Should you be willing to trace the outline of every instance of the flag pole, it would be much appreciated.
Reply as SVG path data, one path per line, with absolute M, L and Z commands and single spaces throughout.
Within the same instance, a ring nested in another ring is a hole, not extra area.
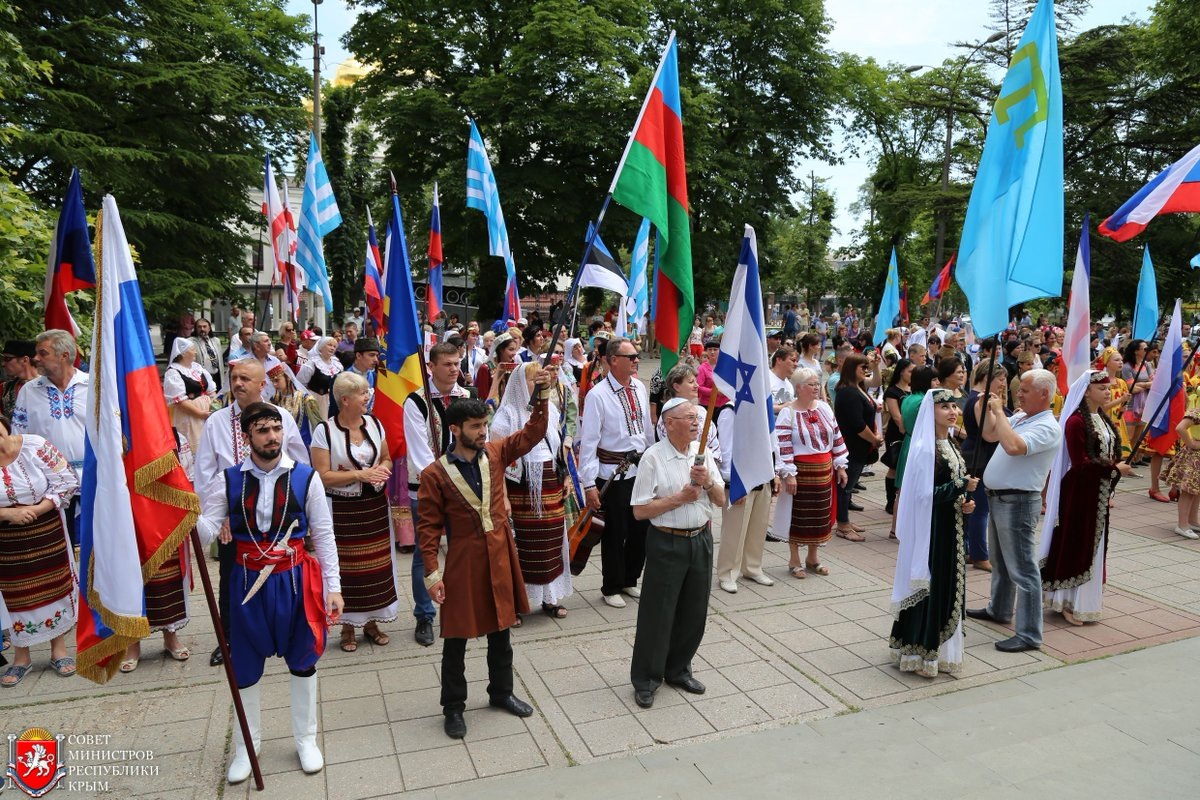
M 1196 360 L 1197 353 L 1200 349 L 1200 336 L 1190 342 L 1192 348 L 1190 356 L 1183 364 L 1179 372 L 1175 374 L 1171 384 L 1181 379 L 1183 375 L 1192 365 Z M 1131 446 L 1128 462 L 1132 463 L 1133 456 L 1149 433 L 1150 423 L 1146 420 L 1144 426 L 1138 437 Z M 1169 393 L 1165 393 L 1148 420 L 1157 418 L 1171 398 Z
M 264 782 L 257 755 L 254 748 L 241 696 L 234 677 L 232 660 L 228 642 L 225 636 L 202 545 L 198 532 L 194 527 L 190 534 L 191 548 L 195 556 L 209 611 L 223 659 L 224 670 L 234 706 L 235 716 L 243 738 L 249 758 L 256 790 L 260 791 L 264 790 Z
M 1145 367 L 1147 362 L 1144 357 L 1134 374 L 1128 387 L 1132 396 L 1133 385 L 1138 382 Z M 1164 323 L 1169 317 L 1165 315 L 1159 317 L 1158 323 L 1155 328 L 1155 337 L 1157 337 Z M 1129 461 L 1131 466 L 1136 459 L 1135 456 L 1139 447 L 1134 446 L 1130 448 Z M 1159 340 L 1153 337 L 1147 344 L 1147 353 L 1156 346 Z M 1141 442 L 1145 437 L 1144 432 L 1148 427 L 1148 425 L 1143 428 L 1143 435 L 1139 435 L 1137 442 L 1139 446 Z M 1152 418 L 1158 415 L 1156 411 Z M 1131 338 L 1131 342 L 1135 340 Z
M 1001 347 L 999 333 L 994 338 L 994 345 L 990 349 L 989 364 L 985 373 L 986 382 L 982 396 L 984 400 L 984 407 L 980 415 L 978 436 L 979 440 L 976 446 L 969 474 L 975 477 L 979 477 L 979 463 L 984 441 L 984 433 L 987 416 L 987 406 L 991 396 L 990 388 L 994 373 L 996 362 L 996 352 Z M 1006 372 L 1006 386 L 1008 381 Z

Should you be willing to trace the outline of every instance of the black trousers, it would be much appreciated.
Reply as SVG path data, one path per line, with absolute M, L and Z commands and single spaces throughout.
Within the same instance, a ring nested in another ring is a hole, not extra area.
M 631 683 L 636 691 L 654 691 L 665 681 L 676 682 L 692 677 L 691 663 L 703 639 L 706 623 L 713 565 L 713 542 L 710 527 L 692 537 L 678 536 L 650 527 L 646 542 L 646 574 L 638 607 L 637 625 L 631 665 Z
M 648 522 L 634 519 L 631 504 L 634 479 L 614 481 L 602 501 L 605 526 L 601 540 L 602 594 L 609 596 L 618 594 L 623 588 L 637 586 L 645 563 L 645 551 Z M 596 487 L 602 492 L 607 481 L 597 480 Z
M 467 638 L 444 638 L 441 671 L 441 703 L 444 712 L 465 710 L 468 688 L 465 672 L 465 657 Z M 487 634 L 487 660 L 489 679 L 487 690 L 490 699 L 502 700 L 513 694 L 513 653 L 510 640 L 510 630 L 506 629 Z
M 236 544 L 231 540 L 228 544 L 217 543 L 217 549 L 219 568 L 219 580 L 218 607 L 223 631 L 227 641 L 229 641 L 230 633 L 229 621 L 230 617 L 230 588 L 236 563 Z

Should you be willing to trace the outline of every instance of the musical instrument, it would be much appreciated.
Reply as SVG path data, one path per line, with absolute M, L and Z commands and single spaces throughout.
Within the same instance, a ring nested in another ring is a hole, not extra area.
M 602 511 L 594 511 L 589 507 L 585 506 L 568 533 L 571 575 L 578 576 L 587 565 L 592 549 L 600 542 L 605 525 Z M 601 501 L 614 482 L 622 477 L 633 463 L 627 456 L 617 466 L 612 477 L 606 482 L 600 493 Z

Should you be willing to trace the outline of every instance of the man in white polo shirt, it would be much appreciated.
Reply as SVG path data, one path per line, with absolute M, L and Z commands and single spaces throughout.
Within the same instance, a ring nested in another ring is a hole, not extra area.
M 989 395 L 986 418 L 982 424 L 984 440 L 1000 443 L 983 474 L 990 507 L 988 541 L 992 564 L 990 602 L 986 608 L 966 610 L 967 617 L 1007 624 L 1016 605 L 1015 636 L 994 643 L 996 648 L 1007 653 L 1041 648 L 1043 632 L 1041 576 L 1036 554 L 1036 542 L 1042 498 L 1041 494 L 1060 444 L 1061 430 L 1050 409 L 1056 386 L 1056 377 L 1048 370 L 1034 369 L 1023 374 L 1018 392 L 1021 411 L 1008 420 L 1004 415 L 1002 398 Z

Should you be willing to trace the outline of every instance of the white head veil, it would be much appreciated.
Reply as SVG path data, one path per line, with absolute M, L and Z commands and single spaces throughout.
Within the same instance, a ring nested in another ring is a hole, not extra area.
M 577 368 L 582 369 L 586 364 L 586 360 L 577 360 L 573 357 L 573 353 L 576 346 L 582 344 L 581 340 L 577 338 L 568 338 L 564 345 L 564 360 L 566 364 L 573 368 Z
M 524 427 L 530 416 L 529 410 L 530 396 L 526 381 L 526 374 L 536 372 L 538 364 L 531 363 L 518 367 L 510 377 L 492 423 L 494 434 L 497 428 L 505 436 L 515 433 Z M 543 457 L 533 455 L 541 449 L 536 447 L 531 452 L 506 468 L 506 477 L 517 482 L 528 476 L 527 483 L 531 497 L 531 504 L 536 513 L 542 513 L 542 474 Z M 554 403 L 548 403 L 548 420 L 545 441 L 550 451 L 549 460 L 553 460 L 560 449 L 562 440 L 559 430 L 559 413 Z
M 1046 492 L 1046 508 L 1037 555 L 1039 562 L 1044 562 L 1048 557 L 1053 537 L 1054 529 L 1058 521 L 1062 478 L 1070 469 L 1072 464 L 1065 438 L 1063 435 L 1051 470 Z M 1073 382 L 1070 388 L 1058 421 L 1060 428 L 1064 433 L 1067 421 L 1079 407 L 1091 379 L 1098 371 L 1089 369 Z
M 891 606 L 892 614 L 898 618 L 900 612 L 919 603 L 929 592 L 931 575 L 929 564 L 929 554 L 936 454 L 936 430 L 934 422 L 934 391 L 928 391 L 923 397 L 914 427 L 904 472 L 904 480 L 896 515 L 896 532 L 900 543 L 895 570 Z
M 183 337 L 176 337 L 173 341 L 170 358 L 168 364 L 175 363 L 177 359 L 187 351 L 196 348 L 195 342 L 189 338 Z

